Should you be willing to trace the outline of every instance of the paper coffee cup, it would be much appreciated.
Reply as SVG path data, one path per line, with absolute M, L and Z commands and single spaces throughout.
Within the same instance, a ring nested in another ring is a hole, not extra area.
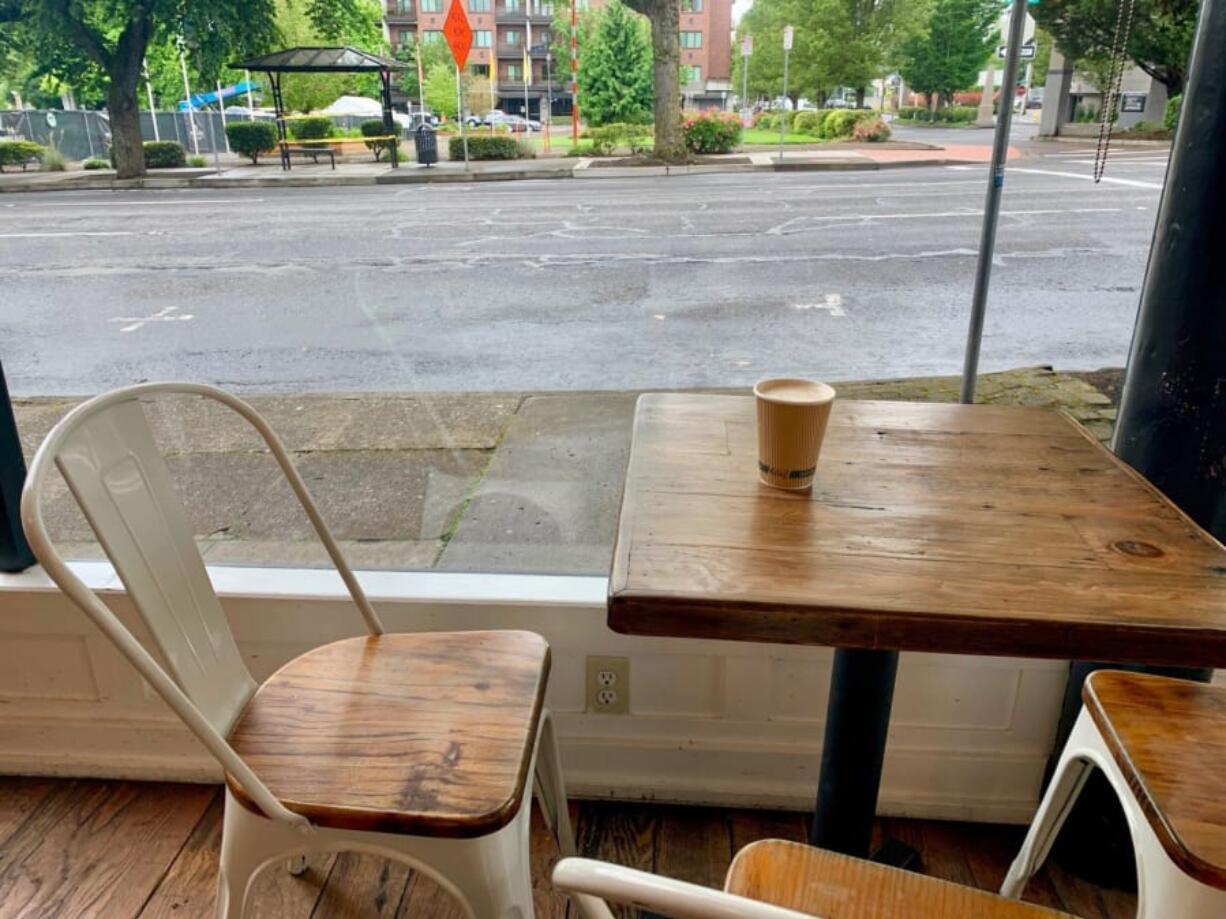
M 802 379 L 783 378 L 760 381 L 754 388 L 757 412 L 759 477 L 765 484 L 782 489 L 799 490 L 810 488 L 813 482 L 820 450 L 836 391 L 828 384 Z

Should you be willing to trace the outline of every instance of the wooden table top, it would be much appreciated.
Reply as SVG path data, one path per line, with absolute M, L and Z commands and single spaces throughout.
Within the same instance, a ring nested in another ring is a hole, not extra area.
M 835 402 L 812 493 L 787 493 L 760 484 L 757 478 L 754 399 L 737 396 L 651 394 L 638 401 L 610 585 L 608 620 L 614 630 L 629 634 L 777 642 L 864 648 L 1226 666 L 1226 549 L 1173 506 L 1161 493 L 1060 412 L 1032 407 L 855 401 Z

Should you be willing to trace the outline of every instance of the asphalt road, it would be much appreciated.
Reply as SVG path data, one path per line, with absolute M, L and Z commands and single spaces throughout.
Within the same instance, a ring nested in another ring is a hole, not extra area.
M 203 379 L 247 391 L 614 389 L 740 385 L 767 375 L 797 374 L 835 379 L 957 373 L 965 340 L 986 169 L 954 167 L 855 173 L 811 173 L 381 187 L 35 194 L 0 196 L 0 352 L 13 394 L 84 394 L 144 379 Z M 1066 370 L 1118 366 L 1125 360 L 1165 167 L 1165 153 L 1136 147 L 1121 150 L 1102 185 L 1092 183 L 1089 144 L 1035 154 L 1011 167 L 1006 188 L 982 359 L 983 370 L 1044 363 Z

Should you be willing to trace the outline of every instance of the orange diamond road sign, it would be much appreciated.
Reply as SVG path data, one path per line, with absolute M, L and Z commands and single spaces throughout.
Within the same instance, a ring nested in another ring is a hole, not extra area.
M 443 28 L 444 35 L 449 45 L 458 68 L 463 69 L 472 45 L 473 35 L 463 4 L 460 0 L 452 0 Z

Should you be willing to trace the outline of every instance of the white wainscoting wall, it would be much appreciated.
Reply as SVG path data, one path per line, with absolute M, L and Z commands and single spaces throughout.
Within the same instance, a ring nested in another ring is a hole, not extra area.
M 362 571 L 359 575 L 390 631 L 520 628 L 544 634 L 554 651 L 548 702 L 556 714 L 570 790 L 579 796 L 809 809 L 815 788 L 831 660 L 829 648 L 629 637 L 613 633 L 605 623 L 605 579 L 595 578 Z M 220 773 L 203 750 L 88 620 L 37 569 L 18 575 L 0 575 L 0 773 L 216 781 Z M 1025 823 L 1033 815 L 1043 770 L 1052 744 L 1068 662 L 920 654 L 902 655 L 879 810 L 892 815 Z M 254 677 L 260 681 L 289 658 L 325 642 L 361 633 L 362 623 L 333 571 L 211 566 L 210 572 Z M 589 714 L 584 711 L 585 657 L 595 654 L 630 658 L 630 716 Z M 75 567 L 129 624 L 137 621 L 121 586 L 105 562 L 81 562 Z

